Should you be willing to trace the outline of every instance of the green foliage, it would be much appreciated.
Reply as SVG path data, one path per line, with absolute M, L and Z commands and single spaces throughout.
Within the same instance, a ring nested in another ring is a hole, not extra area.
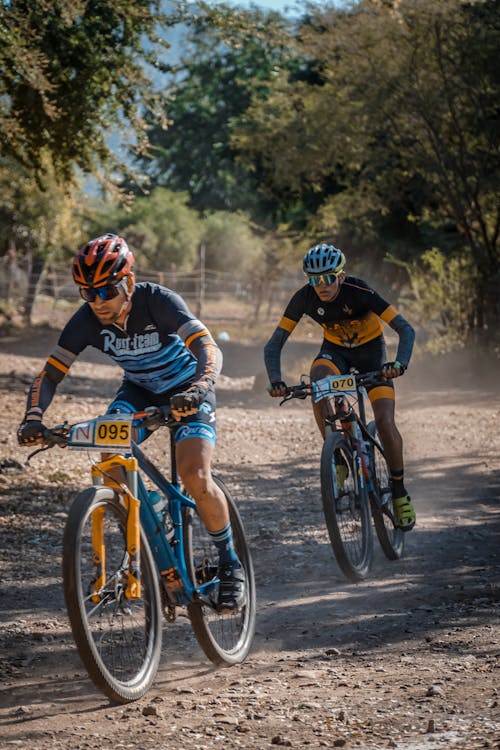
M 124 236 L 136 255 L 137 265 L 144 269 L 165 270 L 173 268 L 190 270 L 193 266 L 201 236 L 201 224 L 198 214 L 187 205 L 188 199 L 187 194 L 177 193 L 158 187 L 149 196 L 136 199 L 131 207 L 125 207 L 105 205 L 95 216 L 89 227 L 91 234 L 97 235 L 103 232 L 112 231 Z
M 202 241 L 205 246 L 205 261 L 207 268 L 223 271 L 227 271 L 244 281 L 245 277 L 255 277 L 255 267 L 260 263 L 263 250 L 263 240 L 252 232 L 251 225 L 248 217 L 242 214 L 234 214 L 227 212 L 217 212 L 204 218 L 202 224 Z
M 467 252 L 450 258 L 436 248 L 432 248 L 422 254 L 421 258 L 406 265 L 413 298 L 407 302 L 410 316 L 427 338 L 426 348 L 433 353 L 440 353 L 464 346 L 470 333 L 474 326 L 475 300 L 473 292 L 477 273 L 471 252 Z
M 0 255 L 4 254 L 10 246 L 15 246 L 21 256 L 25 254 L 59 261 L 68 252 L 73 252 L 81 237 L 79 209 L 81 205 L 81 197 L 76 186 L 61 185 L 57 180 L 49 161 L 45 162 L 43 177 L 35 181 L 31 173 L 8 160 L 2 159 L 0 163 L 0 235 L 3 239 L 0 243 Z
M 161 0 L 12 0 L 0 3 L 0 97 L 3 107 L 0 116 L 0 153 L 14 159 L 35 172 L 43 171 L 47 156 L 59 178 L 71 180 L 76 165 L 87 173 L 102 165 L 113 166 L 116 161 L 105 139 L 105 131 L 112 127 L 124 137 L 128 129 L 140 147 L 144 123 L 141 108 L 143 103 L 156 108 L 157 100 L 144 66 L 145 59 L 154 62 L 157 56 L 156 25 L 175 22 L 174 12 L 168 18 L 160 13 Z M 144 52 L 146 39 L 149 43 L 149 53 Z
M 249 170 L 237 162 L 235 150 L 230 141 L 235 122 L 243 115 L 253 97 L 263 98 L 280 66 L 286 65 L 289 53 L 285 45 L 285 22 L 280 16 L 256 11 L 233 13 L 219 9 L 215 16 L 199 18 L 192 26 L 183 44 L 183 57 L 175 67 L 166 68 L 169 80 L 165 115 L 168 120 L 168 128 L 154 124 L 149 131 L 150 148 L 148 156 L 141 159 L 141 164 L 152 185 L 163 185 L 173 190 L 188 191 L 193 206 L 199 210 L 208 211 L 221 210 L 262 212 L 261 199 L 257 193 L 258 182 Z
M 298 33 L 299 54 L 309 60 L 309 76 L 301 81 L 286 75 L 277 76 L 265 100 L 255 98 L 231 138 L 243 164 L 260 176 L 259 189 L 283 205 L 284 212 L 300 229 L 305 217 L 313 234 L 331 235 L 366 262 L 381 261 L 388 250 L 407 263 L 436 242 L 445 254 L 472 252 L 478 269 L 474 292 L 476 326 L 498 327 L 498 310 L 500 209 L 498 190 L 500 156 L 498 47 L 500 40 L 500 1 L 468 2 L 421 0 L 387 4 L 364 0 L 347 10 L 313 8 Z

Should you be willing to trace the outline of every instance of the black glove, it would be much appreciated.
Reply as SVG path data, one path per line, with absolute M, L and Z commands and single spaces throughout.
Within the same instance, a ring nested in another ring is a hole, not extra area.
M 401 376 L 405 373 L 406 367 L 398 361 L 389 362 L 385 363 L 382 367 L 382 372 L 384 376 L 389 379 Z
M 205 399 L 210 385 L 200 384 L 193 384 L 193 385 L 184 392 L 173 395 L 170 399 L 169 404 L 171 414 L 177 422 L 183 417 L 191 415 L 196 413 L 200 405 Z
M 287 395 L 289 391 L 288 387 L 284 381 L 274 381 L 269 385 L 267 389 L 271 397 L 283 397 Z
M 37 420 L 28 420 L 22 422 L 18 429 L 17 433 L 18 443 L 21 445 L 30 445 L 43 444 L 44 427 L 41 421 Z

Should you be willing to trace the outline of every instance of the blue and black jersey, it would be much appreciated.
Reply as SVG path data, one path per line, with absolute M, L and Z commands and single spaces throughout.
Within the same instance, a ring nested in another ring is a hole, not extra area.
M 106 354 L 123 369 L 125 380 L 155 394 L 180 391 L 195 381 L 204 380 L 214 382 L 221 369 L 221 353 L 205 326 L 193 315 L 180 295 L 160 285 L 149 283 L 138 283 L 134 289 L 131 308 L 123 328 L 116 324 L 102 325 L 94 314 L 88 302 L 82 305 L 65 326 L 54 350 L 49 357 L 44 368 L 33 384 L 29 395 L 26 417 L 40 418 L 52 399 L 56 386 L 68 371 L 75 360 L 89 345 Z

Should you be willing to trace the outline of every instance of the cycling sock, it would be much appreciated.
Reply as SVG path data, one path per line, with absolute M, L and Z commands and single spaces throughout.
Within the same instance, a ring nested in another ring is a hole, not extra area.
M 404 484 L 404 469 L 391 469 L 391 486 L 393 498 L 401 497 L 407 494 Z
M 222 564 L 227 564 L 238 563 L 239 561 L 236 551 L 234 547 L 232 528 L 229 522 L 224 528 L 216 532 L 208 531 L 219 553 L 219 562 Z

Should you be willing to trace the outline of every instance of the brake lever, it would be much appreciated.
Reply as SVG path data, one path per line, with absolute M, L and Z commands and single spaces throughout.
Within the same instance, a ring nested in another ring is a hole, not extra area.
M 49 449 L 52 446 L 46 445 L 43 446 L 37 449 L 28 455 L 27 460 L 26 462 L 29 463 L 32 458 L 36 455 Z

